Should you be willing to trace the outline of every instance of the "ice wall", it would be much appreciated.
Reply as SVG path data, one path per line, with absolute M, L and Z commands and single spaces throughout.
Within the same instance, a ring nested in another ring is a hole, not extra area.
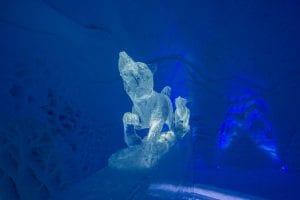
M 1 67 L 0 71 L 0 97 L 1 111 L 0 116 L 1 144 L 0 153 L 1 157 L 0 174 L 0 199 L 49 199 L 51 196 L 106 165 L 106 160 L 114 146 L 109 144 L 108 135 L 119 128 L 110 123 L 118 113 L 111 114 L 107 119 L 100 118 L 99 124 L 98 113 L 112 107 L 112 96 L 119 96 L 118 90 L 107 95 L 107 101 L 102 99 L 99 93 L 114 84 L 115 77 L 109 73 L 101 66 L 110 66 L 114 64 L 111 58 L 114 48 L 109 45 L 110 40 L 106 38 L 108 34 L 96 27 L 78 23 L 48 5 L 43 1 L 1 1 L 0 28 L 1 45 L 0 62 Z M 114 141 L 114 145 L 121 145 L 122 142 Z

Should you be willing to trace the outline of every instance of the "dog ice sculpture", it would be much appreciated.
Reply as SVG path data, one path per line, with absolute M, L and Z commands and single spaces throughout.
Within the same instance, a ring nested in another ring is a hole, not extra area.
M 186 100 L 181 97 L 176 98 L 175 102 L 176 108 L 175 113 L 173 113 L 173 107 L 170 99 L 171 89 L 168 85 L 159 93 L 153 90 L 153 74 L 146 64 L 141 62 L 136 62 L 123 51 L 119 55 L 119 71 L 124 83 L 124 89 L 129 96 L 133 104 L 132 111 L 125 113 L 123 117 L 124 133 L 124 139 L 128 147 L 112 155 L 109 160 L 109 166 L 121 169 L 150 168 L 154 166 L 160 158 L 163 155 L 175 144 L 176 140 L 183 137 L 189 130 L 189 120 L 190 112 L 186 105 Z M 143 139 L 135 132 L 142 129 L 149 129 L 147 134 Z M 166 126 L 166 130 L 162 129 Z

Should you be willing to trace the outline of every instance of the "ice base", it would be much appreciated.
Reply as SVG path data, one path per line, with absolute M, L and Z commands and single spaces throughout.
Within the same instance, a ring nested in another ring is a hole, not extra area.
M 149 141 L 145 138 L 140 145 L 135 145 L 121 150 L 111 155 L 109 159 L 109 167 L 117 169 L 125 169 L 130 170 L 151 168 L 156 165 L 160 158 L 168 152 L 171 147 L 175 144 L 176 138 L 175 134 L 171 131 L 163 133 L 155 139 L 151 141 Z

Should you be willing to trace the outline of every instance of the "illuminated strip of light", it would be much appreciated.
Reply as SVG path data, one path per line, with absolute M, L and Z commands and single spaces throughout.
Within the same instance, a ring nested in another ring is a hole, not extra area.
M 155 191 L 159 192 L 160 191 L 174 194 L 179 195 L 199 196 L 208 197 L 213 199 L 224 200 L 242 200 L 251 199 L 249 198 L 244 198 L 220 192 L 202 188 L 198 187 L 194 187 L 180 186 L 169 184 L 152 184 L 149 186 L 149 190 L 151 191 Z

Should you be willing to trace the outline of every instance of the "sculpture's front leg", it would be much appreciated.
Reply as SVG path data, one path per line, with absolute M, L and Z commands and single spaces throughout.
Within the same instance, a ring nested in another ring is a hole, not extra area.
M 129 146 L 137 145 L 141 143 L 141 138 L 136 134 L 135 130 L 135 126 L 138 126 L 139 124 L 139 119 L 138 115 L 137 115 L 133 113 L 128 112 L 123 115 L 124 134 L 124 139 L 126 144 Z
M 145 141 L 144 142 L 144 153 L 145 151 L 144 158 L 144 164 L 146 167 L 150 167 L 154 165 L 160 157 L 160 153 L 159 150 L 160 150 L 157 145 L 158 145 L 158 137 L 161 133 L 163 127 L 164 121 L 160 119 L 151 119 L 149 126 L 149 131 Z
M 164 121 L 161 119 L 152 119 L 150 122 L 150 126 L 148 135 L 147 136 L 147 140 L 150 141 L 154 138 L 158 136 L 160 134 L 161 134 L 162 129 L 164 124 Z

